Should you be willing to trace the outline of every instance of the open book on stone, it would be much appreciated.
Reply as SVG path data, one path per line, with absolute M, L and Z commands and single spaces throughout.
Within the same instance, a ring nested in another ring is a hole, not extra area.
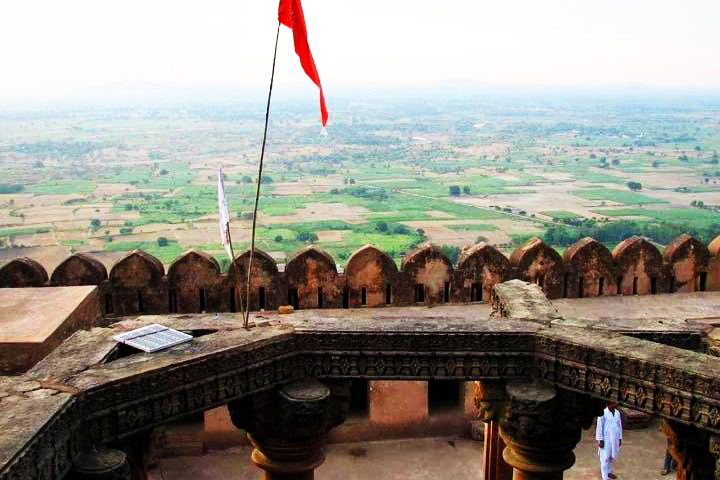
M 151 353 L 193 340 L 193 336 L 159 324 L 152 324 L 113 336 L 114 340 L 145 352 Z

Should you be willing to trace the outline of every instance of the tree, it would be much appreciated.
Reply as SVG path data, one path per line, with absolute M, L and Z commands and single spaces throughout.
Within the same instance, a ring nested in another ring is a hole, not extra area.
M 683 162 L 689 162 L 689 157 L 685 154 L 684 154 L 680 156 L 679 155 L 678 159 Z
M 711 162 L 712 164 L 716 164 L 720 163 L 720 156 L 719 156 L 717 151 L 714 151 L 713 156 L 712 154 Z
M 657 161 L 653 161 L 651 165 L 652 165 L 653 168 L 658 168 L 660 164 L 660 162 L 656 160 Z
M 247 175 L 244 175 L 242 178 L 242 182 L 245 183 L 252 183 L 253 181 L 251 177 Z
M 94 219 L 91 219 L 90 225 L 93 230 L 97 230 L 101 225 L 101 220 L 96 218 L 92 218 Z
M 412 232 L 410 230 L 407 226 L 399 224 L 395 225 L 392 229 L 392 233 L 398 235 L 408 235 Z
M 460 247 L 457 246 L 443 245 L 439 248 L 448 258 L 453 264 L 457 264 L 461 251 Z
M 298 232 L 296 235 L 296 240 L 302 242 L 308 242 L 312 243 L 318 240 L 318 236 L 314 233 L 305 231 L 306 232 Z
M 159 247 L 164 247 L 168 246 L 169 242 L 169 240 L 165 237 L 158 237 L 157 239 L 157 243 Z
M 463 187 L 463 192 L 464 194 L 469 195 L 471 192 L 470 186 L 466 185 L 464 186 Z
M 380 222 L 376 225 L 376 229 L 380 232 L 382 232 L 384 233 L 388 231 L 388 224 L 385 222 Z
M 0 193 L 4 194 L 7 193 L 16 193 L 21 191 L 24 190 L 24 186 L 19 184 L 4 184 L 0 183 Z
M 459 186 L 457 185 L 451 185 L 449 188 L 449 195 L 454 196 L 458 196 L 461 194 L 461 190 Z
M 640 182 L 632 181 L 628 181 L 627 184 L 628 188 L 633 191 L 637 191 L 642 189 L 642 185 Z
M 276 235 L 274 239 L 274 240 L 276 243 L 280 243 L 283 242 L 283 238 L 282 235 Z

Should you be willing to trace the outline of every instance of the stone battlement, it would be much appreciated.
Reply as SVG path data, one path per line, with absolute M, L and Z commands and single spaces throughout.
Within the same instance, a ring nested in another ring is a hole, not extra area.
M 370 244 L 360 248 L 348 260 L 344 271 L 339 271 L 332 256 L 315 246 L 309 246 L 291 255 L 283 271 L 268 253 L 256 250 L 249 304 L 252 310 L 276 310 L 280 305 L 291 304 L 297 309 L 318 308 L 349 308 L 427 304 L 487 302 L 494 285 L 512 279 L 519 279 L 537 284 L 550 299 L 720 290 L 720 235 L 707 246 L 689 235 L 680 235 L 662 251 L 646 239 L 635 236 L 624 240 L 611 251 L 590 237 L 579 240 L 561 255 L 538 238 L 531 239 L 507 257 L 493 246 L 481 243 L 465 250 L 456 266 L 435 246 L 425 243 L 404 257 L 399 270 L 390 256 Z M 158 258 L 136 249 L 117 262 L 108 271 L 100 261 L 88 254 L 78 253 L 67 258 L 49 275 L 43 266 L 28 257 L 14 259 L 0 268 L 0 287 L 23 287 L 97 285 L 100 289 L 104 314 L 121 316 L 142 313 L 164 313 L 231 312 L 240 311 L 240 302 L 246 302 L 244 285 L 249 261 L 249 250 L 241 253 L 226 273 L 222 272 L 218 261 L 209 254 L 191 250 L 180 256 L 166 270 Z

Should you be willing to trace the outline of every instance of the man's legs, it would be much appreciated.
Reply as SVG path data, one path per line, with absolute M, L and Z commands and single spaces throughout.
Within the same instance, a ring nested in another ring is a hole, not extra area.
M 600 467 L 602 480 L 609 480 L 609 473 L 610 463 L 609 459 L 604 458 L 601 454 L 600 457 Z
M 613 458 L 608 461 L 608 470 L 607 468 L 608 474 L 608 478 L 613 479 L 617 478 L 616 477 L 614 473 L 614 464 L 615 458 Z
M 661 472 L 662 475 L 666 475 L 670 473 L 673 467 L 673 459 L 669 451 L 670 450 L 666 450 L 666 453 L 663 465 L 663 468 Z

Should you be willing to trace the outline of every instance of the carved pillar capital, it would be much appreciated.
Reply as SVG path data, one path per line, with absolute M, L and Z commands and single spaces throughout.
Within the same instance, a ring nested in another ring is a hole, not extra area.
M 503 416 L 504 412 L 506 396 L 506 386 L 504 380 L 484 380 L 473 382 L 474 403 L 479 413 L 480 420 L 486 422 L 498 420 Z
M 289 383 L 273 390 L 256 395 L 250 398 L 230 403 L 228 407 L 233 423 L 238 427 L 246 430 L 249 438 L 254 447 L 251 458 L 254 463 L 266 472 L 264 477 L 269 480 L 308 480 L 313 478 L 315 468 L 323 463 L 325 456 L 324 449 L 328 431 L 335 425 L 342 421 L 341 402 L 333 404 L 331 388 L 313 378 L 306 378 Z M 342 392 L 341 388 L 334 384 L 333 389 Z
M 113 449 L 106 449 L 96 450 L 92 449 L 81 453 L 76 459 L 72 469 L 67 478 L 73 480 L 131 480 L 132 476 L 130 467 L 125 453 L 119 450 Z
M 574 399 L 575 395 L 559 391 L 552 385 L 539 382 L 510 382 L 506 387 L 507 401 L 504 415 L 500 423 L 500 434 L 507 445 L 503 453 L 503 459 L 514 468 L 514 480 L 542 479 L 547 480 L 562 479 L 563 473 L 575 463 L 574 449 L 581 436 L 581 426 L 589 423 L 583 418 L 578 418 L 573 414 L 583 399 Z M 586 406 L 591 409 L 584 416 L 591 419 L 595 411 L 592 402 Z

